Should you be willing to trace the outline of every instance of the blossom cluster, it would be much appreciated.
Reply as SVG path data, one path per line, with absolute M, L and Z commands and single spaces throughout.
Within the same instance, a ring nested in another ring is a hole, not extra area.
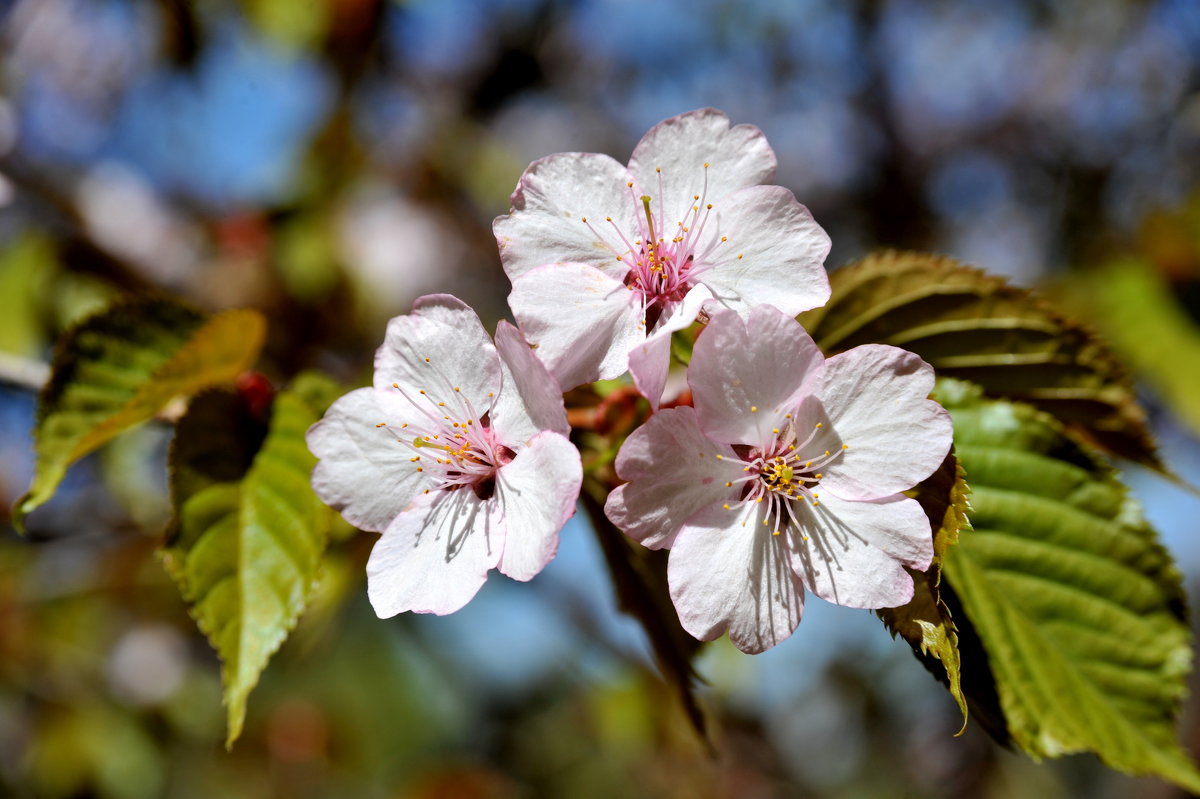
M 934 372 L 920 357 L 894 347 L 867 344 L 827 359 L 794 316 L 827 302 L 831 290 L 824 266 L 831 240 L 789 190 L 772 184 L 777 160 L 761 131 L 708 108 L 665 120 L 643 136 L 626 166 L 603 154 L 564 152 L 528 166 L 511 197 L 511 212 L 493 223 L 501 261 L 513 287 L 508 301 L 518 326 L 501 321 L 492 340 L 471 308 L 449 294 L 421 297 L 409 314 L 392 319 L 375 359 L 374 383 L 340 398 L 308 433 L 308 445 L 319 460 L 312 479 L 317 494 L 355 526 L 381 534 L 368 560 L 368 595 L 381 618 L 407 611 L 446 614 L 472 600 L 493 568 L 517 580 L 530 580 L 554 558 L 560 530 L 573 511 L 585 476 L 562 399 L 565 390 L 629 373 L 651 414 L 621 445 L 605 513 L 614 525 L 648 548 L 669 548 L 668 583 L 682 626 L 695 637 L 709 641 L 725 633 L 742 651 L 761 652 L 788 637 L 800 622 L 806 590 L 838 604 L 869 609 L 902 605 L 913 596 L 911 570 L 926 570 L 933 556 L 930 525 L 919 504 L 903 493 L 930 475 L 944 459 L 952 440 L 949 416 L 929 398 Z M 661 409 L 671 367 L 673 334 L 702 322 L 686 374 L 692 402 Z

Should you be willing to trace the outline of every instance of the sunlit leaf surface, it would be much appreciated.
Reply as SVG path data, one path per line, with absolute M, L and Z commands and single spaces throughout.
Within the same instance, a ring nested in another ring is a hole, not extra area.
M 1037 759 L 1091 750 L 1110 766 L 1130 773 L 1159 775 L 1193 791 L 1200 790 L 1200 774 L 1175 741 L 1175 723 L 1191 662 L 1191 636 L 1185 620 L 1185 600 L 1178 571 L 1110 467 L 1069 439 L 1054 419 L 1028 406 L 979 398 L 961 383 L 940 385 L 938 395 L 954 416 L 956 448 L 971 483 L 971 527 L 945 555 L 944 574 L 984 647 L 1012 741 Z M 984 666 L 964 659 L 963 673 Z
M 220 392 L 199 397 L 181 422 L 171 457 L 173 499 L 176 515 L 163 555 L 168 571 L 176 579 L 196 621 L 221 657 L 228 721 L 227 745 L 232 745 L 242 730 L 247 698 L 272 654 L 280 647 L 302 612 L 314 587 L 328 534 L 332 513 L 313 494 L 308 478 L 316 461 L 305 446 L 304 433 L 321 416 L 331 397 L 329 380 L 309 374 L 275 398 L 266 436 L 236 395 Z

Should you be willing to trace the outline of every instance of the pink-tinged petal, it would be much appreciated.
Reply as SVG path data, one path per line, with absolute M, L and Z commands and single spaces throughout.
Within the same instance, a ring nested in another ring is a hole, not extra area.
M 625 167 L 607 155 L 587 153 L 565 153 L 547 157 L 533 163 L 524 172 L 511 198 L 512 212 L 493 221 L 493 228 L 505 273 L 514 281 L 540 265 L 567 261 L 587 263 L 620 278 L 628 269 L 615 258 L 626 249 L 621 234 L 631 241 L 638 229 L 637 214 L 640 208 L 628 185 L 632 179 Z
M 720 504 L 712 505 L 694 516 L 677 536 L 668 561 L 669 589 L 683 628 L 699 640 L 713 640 L 728 628 L 731 641 L 744 653 L 761 653 L 789 637 L 802 619 L 804 591 L 802 581 L 790 567 L 783 537 L 771 535 L 761 523 L 762 505 L 746 501 L 727 510 Z
M 495 344 L 500 355 L 503 373 L 502 387 L 492 409 L 490 416 L 492 427 L 502 441 L 512 443 L 526 442 L 542 430 L 550 430 L 566 435 L 570 432 L 559 384 L 530 347 L 518 329 L 504 320 L 497 325 Z
M 473 598 L 500 557 L 504 542 L 503 516 L 496 502 L 480 500 L 470 489 L 450 492 L 436 491 L 420 496 L 410 510 L 399 515 L 375 544 L 367 564 L 368 596 L 378 616 L 385 618 L 407 611 L 444 615 L 458 610 Z
M 700 431 L 693 407 L 679 407 L 658 412 L 629 436 L 622 446 L 615 463 L 618 476 L 631 482 L 614 490 L 606 502 L 605 511 L 610 520 L 632 538 L 652 549 L 670 547 L 677 532 L 693 514 L 712 503 L 731 502 L 738 496 L 740 485 L 737 481 L 745 476 L 737 456 L 729 446 L 711 441 Z
M 582 480 L 582 467 L 579 453 L 566 437 L 552 432 L 543 432 L 534 437 L 513 461 L 501 468 L 497 474 L 496 498 L 504 512 L 506 532 L 503 551 L 497 568 L 512 579 L 527 581 L 540 572 L 556 554 L 561 527 L 574 512 Z
M 689 369 L 688 377 L 701 428 L 712 439 L 730 443 L 761 445 L 774 439 L 770 430 L 782 426 L 783 419 L 815 381 L 824 359 L 816 345 L 800 324 L 771 306 L 765 305 L 754 308 L 746 320 L 731 311 L 716 312 L 696 341 Z
M 311 478 L 314 491 L 323 502 L 339 511 L 348 522 L 362 529 L 377 532 L 384 530 L 430 483 L 429 477 L 416 471 L 410 459 L 412 452 L 395 441 L 396 431 L 412 411 L 404 401 L 369 387 L 350 392 L 333 403 L 323 418 L 308 430 L 306 438 L 309 449 L 319 460 Z M 384 422 L 388 427 L 377 427 Z
M 952 442 L 952 425 L 948 412 L 927 397 L 934 384 L 934 370 L 915 354 L 889 345 L 862 345 L 827 360 L 818 393 L 840 438 L 848 446 L 839 460 L 826 467 L 822 487 L 846 499 L 865 499 L 888 496 L 906 490 L 928 477 L 942 462 Z
M 803 532 L 789 528 L 788 541 L 792 567 L 812 593 L 835 604 L 860 608 L 896 607 L 909 601 L 913 594 L 913 583 L 904 566 L 920 570 L 927 568 L 933 555 L 932 534 L 928 518 L 915 500 L 899 495 L 867 501 L 844 500 L 819 490 L 819 506 L 796 501 L 792 507 Z
M 714 202 L 715 224 L 711 221 L 704 227 L 708 243 L 700 246 L 700 252 L 712 251 L 702 259 L 703 272 L 697 279 L 706 284 L 722 304 L 745 315 L 756 305 L 771 304 L 789 316 L 823 305 L 829 300 L 831 289 L 824 263 L 831 246 L 831 239 L 788 189 L 777 186 L 753 186 L 730 194 Z M 722 235 L 727 241 L 717 242 Z
M 704 304 L 711 299 L 711 293 L 703 286 L 697 286 L 690 290 L 668 319 L 660 321 L 653 332 L 644 343 L 633 348 L 629 355 L 629 369 L 638 391 L 649 400 L 652 408 L 657 411 L 670 369 L 671 334 L 687 327 L 694 322 Z
M 410 314 L 393 318 L 388 324 L 384 342 L 376 352 L 374 385 L 378 389 L 390 394 L 398 390 L 424 410 L 442 416 L 437 403 L 441 402 L 453 418 L 478 418 L 490 405 L 501 384 L 500 361 L 491 340 L 473 309 L 453 295 L 426 295 L 417 299 Z
M 537 350 L 537 354 L 564 390 L 600 379 L 616 378 L 628 369 L 628 351 L 645 339 L 645 328 L 639 296 L 617 280 L 590 266 L 576 262 L 542 266 L 515 280 L 508 302 L 525 336 Z
M 755 126 L 743 124 L 731 127 L 729 117 L 717 110 L 708 107 L 664 120 L 646 133 L 634 150 L 629 166 L 640 192 L 653 198 L 652 206 L 656 215 L 666 214 L 663 222 L 672 228 L 693 204 L 694 195 L 701 195 L 702 201 L 711 202 L 737 189 L 769 182 L 773 179 L 777 161 L 763 133 Z

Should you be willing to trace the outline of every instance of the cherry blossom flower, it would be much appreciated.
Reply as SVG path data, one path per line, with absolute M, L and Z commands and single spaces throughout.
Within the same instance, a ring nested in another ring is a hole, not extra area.
M 380 618 L 406 611 L 446 614 L 461 608 L 477 593 L 492 568 L 522 582 L 535 576 L 556 554 L 559 530 L 574 511 L 582 476 L 579 453 L 566 437 L 569 430 L 559 387 L 512 324 L 499 323 L 494 346 L 473 310 L 451 295 L 428 295 L 417 300 L 412 313 L 392 319 L 376 356 L 374 384 L 343 395 L 307 433 L 308 448 L 320 459 L 311 479 L 317 495 L 358 528 L 381 533 L 367 565 L 369 598 Z
M 512 211 L 493 223 L 504 269 L 514 284 L 509 303 L 519 324 L 564 389 L 631 371 L 639 390 L 657 407 L 670 366 L 670 334 L 691 324 L 703 309 L 724 307 L 746 314 L 756 305 L 769 302 L 790 315 L 825 304 L 831 291 L 823 266 L 831 240 L 789 190 L 766 184 L 773 178 L 777 159 L 762 133 L 750 124 L 731 127 L 728 117 L 715 109 L 702 109 L 668 119 L 651 129 L 636 147 L 627 168 L 603 153 L 563 153 L 536 161 L 527 168 L 511 197 Z
M 670 548 L 667 581 L 683 627 L 700 640 L 712 640 L 728 629 L 732 642 L 745 652 L 762 652 L 788 637 L 800 622 L 805 588 L 824 599 L 853 608 L 898 607 L 913 597 L 913 582 L 904 567 L 926 570 L 933 555 L 930 523 L 918 503 L 900 493 L 916 485 L 940 466 L 952 442 L 949 414 L 927 397 L 935 382 L 932 368 L 913 353 L 885 345 L 863 345 L 826 360 L 799 323 L 770 306 L 759 306 L 745 320 L 728 310 L 716 313 L 697 341 L 687 376 L 695 405 L 659 411 L 627 438 L 616 460 L 617 473 L 628 482 L 611 493 L 605 511 L 617 526 L 649 548 Z

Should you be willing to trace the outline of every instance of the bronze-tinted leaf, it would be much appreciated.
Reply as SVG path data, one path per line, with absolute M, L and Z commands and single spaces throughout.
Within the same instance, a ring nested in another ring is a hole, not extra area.
M 828 304 L 798 317 L 827 355 L 867 343 L 891 344 L 916 352 L 934 366 L 940 377 L 953 377 L 977 383 L 989 395 L 1027 402 L 1057 417 L 1079 434 L 1112 453 L 1165 472 L 1129 379 L 1110 351 L 1089 330 L 1061 315 L 1031 292 L 945 257 L 923 253 L 882 251 L 831 273 L 832 297 Z

